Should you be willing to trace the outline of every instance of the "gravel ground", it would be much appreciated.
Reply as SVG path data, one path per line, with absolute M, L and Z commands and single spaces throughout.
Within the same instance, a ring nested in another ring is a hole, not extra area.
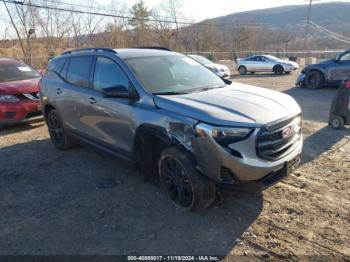
M 172 254 L 243 255 L 249 257 L 305 259 L 309 256 L 334 260 L 350 258 L 350 128 L 335 132 L 327 126 L 328 110 L 336 89 L 328 88 L 316 91 L 293 88 L 297 73 L 284 76 L 260 75 L 234 76 L 234 81 L 275 89 L 292 95 L 300 104 L 304 113 L 304 126 L 305 144 L 301 167 L 292 175 L 275 186 L 263 192 L 233 191 L 224 192 L 225 201 L 204 212 L 194 214 L 177 209 L 162 191 L 158 184 L 145 183 L 140 175 L 133 173 L 128 164 L 81 147 L 65 152 L 55 150 L 49 140 L 46 126 L 41 122 L 28 125 L 22 125 L 4 129 L 0 133 L 0 254 L 31 254 L 44 255 L 67 254 Z

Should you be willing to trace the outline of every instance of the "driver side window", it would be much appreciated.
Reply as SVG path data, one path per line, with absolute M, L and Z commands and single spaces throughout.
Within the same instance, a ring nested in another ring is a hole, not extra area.
M 94 75 L 94 79 L 93 88 L 98 91 L 102 91 L 102 89 L 109 87 L 117 86 L 119 85 L 123 85 L 127 87 L 129 86 L 129 80 L 122 69 L 121 68 L 117 63 L 110 59 L 105 57 L 97 57 Z

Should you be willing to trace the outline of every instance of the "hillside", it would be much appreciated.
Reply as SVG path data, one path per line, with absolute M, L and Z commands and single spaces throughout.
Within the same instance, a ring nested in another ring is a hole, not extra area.
M 296 25 L 301 23 L 306 20 L 308 5 L 299 5 L 295 6 L 287 6 L 267 9 L 252 11 L 237 13 L 215 18 L 211 20 L 218 24 L 223 23 L 262 23 L 270 26 L 282 28 Z M 338 32 L 349 31 L 350 21 L 350 3 L 340 2 L 333 3 L 329 3 L 313 4 L 311 12 L 311 20 L 323 26 L 338 30 Z

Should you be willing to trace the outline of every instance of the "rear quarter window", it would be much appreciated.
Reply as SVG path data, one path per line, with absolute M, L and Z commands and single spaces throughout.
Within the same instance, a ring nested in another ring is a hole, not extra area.
M 90 81 L 90 73 L 93 61 L 93 56 L 81 56 L 77 57 L 73 57 L 71 58 L 70 59 L 68 67 L 66 80 L 72 84 L 77 86 L 84 87 L 89 87 Z
M 66 58 L 57 58 L 59 59 L 55 59 L 50 62 L 48 66 L 48 71 L 51 71 L 55 72 L 59 74 L 64 66 L 67 60 Z

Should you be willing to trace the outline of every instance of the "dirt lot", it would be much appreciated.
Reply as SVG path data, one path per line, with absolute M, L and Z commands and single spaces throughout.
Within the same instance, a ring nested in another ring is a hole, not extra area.
M 54 149 L 49 140 L 47 130 L 43 123 L 13 127 L 0 132 L 0 254 L 179 254 L 236 255 L 272 257 L 287 257 L 293 259 L 301 259 L 313 256 L 326 259 L 350 257 L 350 129 L 335 131 L 327 127 L 328 109 L 336 90 L 329 88 L 317 91 L 293 88 L 297 73 L 287 76 L 256 75 L 234 76 L 235 81 L 271 88 L 287 93 L 295 97 L 303 108 L 305 144 L 301 167 L 287 179 L 262 193 L 234 191 L 225 193 L 225 203 L 204 212 L 194 214 L 180 210 L 173 206 L 157 184 L 145 183 L 139 174 L 134 174 L 126 163 L 97 154 L 87 149 L 77 148 L 67 152 L 61 152 Z M 108 187 L 112 179 L 116 182 L 114 187 Z

